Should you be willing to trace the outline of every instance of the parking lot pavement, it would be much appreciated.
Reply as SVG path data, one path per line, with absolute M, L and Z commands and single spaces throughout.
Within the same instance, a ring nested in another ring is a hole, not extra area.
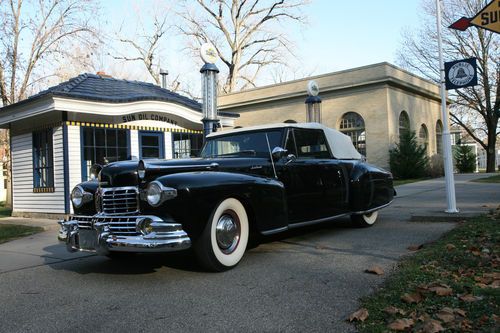
M 392 205 L 382 212 L 375 227 L 364 229 L 349 228 L 345 219 L 264 239 L 263 243 L 248 251 L 239 266 L 225 273 L 207 273 L 199 270 L 189 253 L 150 256 L 138 255 L 125 262 L 114 261 L 93 255 L 66 253 L 63 245 L 56 242 L 56 231 L 50 231 L 0 245 L 0 332 L 109 331 L 242 331 L 254 332 L 269 331 L 314 331 L 351 332 L 356 330 L 344 320 L 358 307 L 358 299 L 373 292 L 383 281 L 383 277 L 364 273 L 365 269 L 375 265 L 381 266 L 388 275 L 402 255 L 408 254 L 407 246 L 434 240 L 453 227 L 453 223 L 410 222 L 411 214 L 438 213 L 445 209 L 444 180 L 436 180 L 397 187 L 399 195 Z M 484 212 L 500 203 L 500 184 L 470 183 L 457 176 L 457 201 L 462 211 Z M 25 256 L 38 258 L 35 264 L 29 262 L 22 264 Z M 16 266 L 12 262 L 21 262 Z

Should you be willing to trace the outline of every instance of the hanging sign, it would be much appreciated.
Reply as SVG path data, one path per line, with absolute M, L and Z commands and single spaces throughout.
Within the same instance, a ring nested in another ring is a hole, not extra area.
M 456 89 L 473 86 L 477 85 L 477 69 L 476 58 L 472 58 L 468 59 L 460 60 L 445 63 L 445 70 L 446 90 Z
M 475 26 L 489 30 L 500 34 L 500 0 L 493 0 L 471 19 L 469 18 L 463 17 L 449 26 L 449 28 L 464 31 L 471 26 Z

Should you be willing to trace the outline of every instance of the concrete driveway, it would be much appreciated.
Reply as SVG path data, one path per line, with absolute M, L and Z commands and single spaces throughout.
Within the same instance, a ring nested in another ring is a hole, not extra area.
M 380 265 L 388 274 L 402 256 L 409 253 L 407 246 L 433 241 L 452 228 L 455 224 L 438 222 L 428 223 L 410 222 L 411 216 L 440 216 L 445 207 L 444 179 L 398 186 L 398 196 L 392 205 L 382 211 L 376 226 L 366 229 L 355 229 L 347 226 L 347 220 L 331 222 L 265 239 L 264 243 L 248 251 L 238 267 L 225 273 L 207 273 L 199 270 L 189 253 L 157 256 L 139 255 L 126 263 L 92 255 L 67 253 L 62 245 L 56 241 L 56 229 L 23 239 L 0 245 L 0 332 L 159 331 L 241 331 L 248 332 L 277 331 L 350 332 L 355 331 L 353 326 L 345 322 L 346 317 L 358 308 L 358 299 L 373 292 L 383 281 L 383 277 L 362 272 L 373 265 Z M 500 184 L 484 184 L 467 182 L 478 175 L 457 175 L 456 179 L 458 206 L 464 214 L 476 214 L 495 208 L 500 202 Z

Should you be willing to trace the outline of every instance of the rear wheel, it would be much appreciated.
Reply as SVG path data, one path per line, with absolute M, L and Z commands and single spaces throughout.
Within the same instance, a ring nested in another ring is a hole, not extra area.
M 249 232 L 248 216 L 244 207 L 241 202 L 234 198 L 229 198 L 222 201 L 214 210 L 201 236 L 194 245 L 194 250 L 201 265 L 207 269 L 213 271 L 223 271 L 231 268 L 237 265 L 243 256 L 247 247 Z
M 370 227 L 374 225 L 376 221 L 378 216 L 378 212 L 377 211 L 369 213 L 360 215 L 351 215 L 351 220 L 355 226 L 360 227 Z

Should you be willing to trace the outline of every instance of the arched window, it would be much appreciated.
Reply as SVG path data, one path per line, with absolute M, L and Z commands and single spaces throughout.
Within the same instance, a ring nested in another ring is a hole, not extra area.
M 404 133 L 408 133 L 410 130 L 410 122 L 408 114 L 404 111 L 402 111 L 399 117 L 399 134 L 400 140 Z
M 428 136 L 428 132 L 427 128 L 425 124 L 422 124 L 419 131 L 419 144 L 425 147 L 426 151 L 427 154 L 428 152 L 428 147 L 429 143 Z
M 443 126 L 441 120 L 438 120 L 436 124 L 436 153 L 442 155 L 443 151 L 442 150 L 442 140 Z
M 344 114 L 340 121 L 339 130 L 350 137 L 355 147 L 358 151 L 362 155 L 366 156 L 366 137 L 365 124 L 363 118 L 358 114 L 354 112 L 349 112 Z

